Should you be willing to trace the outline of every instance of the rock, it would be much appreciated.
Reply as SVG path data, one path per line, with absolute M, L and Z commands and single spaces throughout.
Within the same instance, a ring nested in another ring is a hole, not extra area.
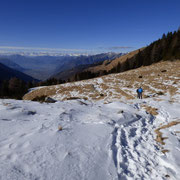
M 161 72 L 167 72 L 167 70 L 161 70 Z
M 171 178 L 170 177 L 168 174 L 164 176 L 167 178 Z
M 55 103 L 57 101 L 53 99 L 54 98 L 46 97 L 45 100 L 46 103 Z
M 165 94 L 161 91 L 157 92 L 157 95 L 163 95 Z

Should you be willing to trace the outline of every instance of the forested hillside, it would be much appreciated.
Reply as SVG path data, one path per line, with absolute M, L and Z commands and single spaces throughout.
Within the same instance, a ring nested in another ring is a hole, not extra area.
M 14 69 L 10 68 L 5 65 L 1 63 L 0 64 L 0 98 L 7 98 L 7 97 L 11 98 L 15 98 L 19 99 L 26 93 L 27 93 L 28 88 L 32 87 L 31 82 L 38 82 L 38 81 L 30 76 L 27 75 L 21 72 Z
M 30 81 L 36 80 L 30 76 L 27 75 L 21 72 L 14 69 L 10 68 L 5 65 L 1 63 L 0 64 L 0 81 L 7 80 L 8 80 L 13 77 L 15 77 L 27 82 Z

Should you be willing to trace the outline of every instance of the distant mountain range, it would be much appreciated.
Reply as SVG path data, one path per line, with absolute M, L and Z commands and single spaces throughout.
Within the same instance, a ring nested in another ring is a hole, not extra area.
M 61 78 L 64 79 L 68 79 L 69 76 L 72 75 L 80 70 L 82 70 L 91 66 L 97 65 L 97 64 L 102 62 L 105 60 L 111 60 L 122 55 L 120 52 L 120 54 L 114 53 L 103 53 L 103 54 L 84 56 L 85 55 L 79 56 L 27 56 L 23 56 L 18 54 L 14 55 L 0 55 L 0 62 L 9 67 L 22 72 L 36 79 L 44 80 L 49 78 L 51 77 L 55 77 L 59 79 Z M 74 71 L 72 74 L 72 70 Z
M 46 79 L 52 75 L 57 66 L 57 64 L 62 62 L 71 57 L 65 57 L 59 56 L 61 57 L 51 56 L 24 56 L 16 54 L 17 55 L 3 56 L 1 55 L 2 58 L 5 58 L 14 63 L 17 64 L 23 68 L 18 70 L 33 77 L 37 79 L 43 80 Z M 7 64 L 7 63 L 5 64 L 9 66 L 10 67 L 12 67 Z M 2 64 L 2 61 L 1 62 Z
M 69 61 L 65 61 L 58 66 L 57 67 L 55 71 L 57 73 L 50 77 L 54 77 L 54 78 L 66 80 L 77 73 L 77 72 L 81 72 L 83 70 L 93 66 L 96 66 L 103 63 L 106 60 L 111 61 L 114 59 L 119 57 L 123 55 L 123 53 L 104 53 L 95 55 L 87 56 L 80 56 L 73 59 Z

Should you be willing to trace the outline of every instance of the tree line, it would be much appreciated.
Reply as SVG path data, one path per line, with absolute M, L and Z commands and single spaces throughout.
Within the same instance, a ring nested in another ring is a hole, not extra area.
M 6 80 L 0 81 L 0 98 L 8 98 L 17 99 L 21 100 L 23 96 L 27 93 L 29 89 L 34 87 L 43 86 L 55 85 L 65 83 L 65 81 L 60 79 L 58 80 L 54 78 L 47 79 L 46 81 L 36 82 L 38 81 L 26 82 L 15 77 L 12 78 L 8 80 Z

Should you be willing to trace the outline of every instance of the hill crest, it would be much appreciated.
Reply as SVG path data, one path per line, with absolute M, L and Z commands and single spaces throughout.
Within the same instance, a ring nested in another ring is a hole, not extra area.
M 159 99 L 161 96 L 159 95 L 164 95 L 169 93 L 171 100 L 177 94 L 179 93 L 180 85 L 180 59 L 172 62 L 170 61 L 161 62 L 148 66 L 144 66 L 137 69 L 127 71 L 122 73 L 112 74 L 92 79 L 80 81 L 58 85 L 51 86 L 39 87 L 34 89 L 23 97 L 24 100 L 32 100 L 38 96 L 49 96 L 55 99 L 60 100 L 76 99 L 77 98 L 81 99 L 86 99 L 94 101 L 101 100 L 105 102 L 105 103 L 114 100 L 120 100 L 125 101 L 129 99 L 136 99 L 136 89 L 140 86 L 142 86 L 144 90 L 144 98 L 148 98 L 150 97 Z

